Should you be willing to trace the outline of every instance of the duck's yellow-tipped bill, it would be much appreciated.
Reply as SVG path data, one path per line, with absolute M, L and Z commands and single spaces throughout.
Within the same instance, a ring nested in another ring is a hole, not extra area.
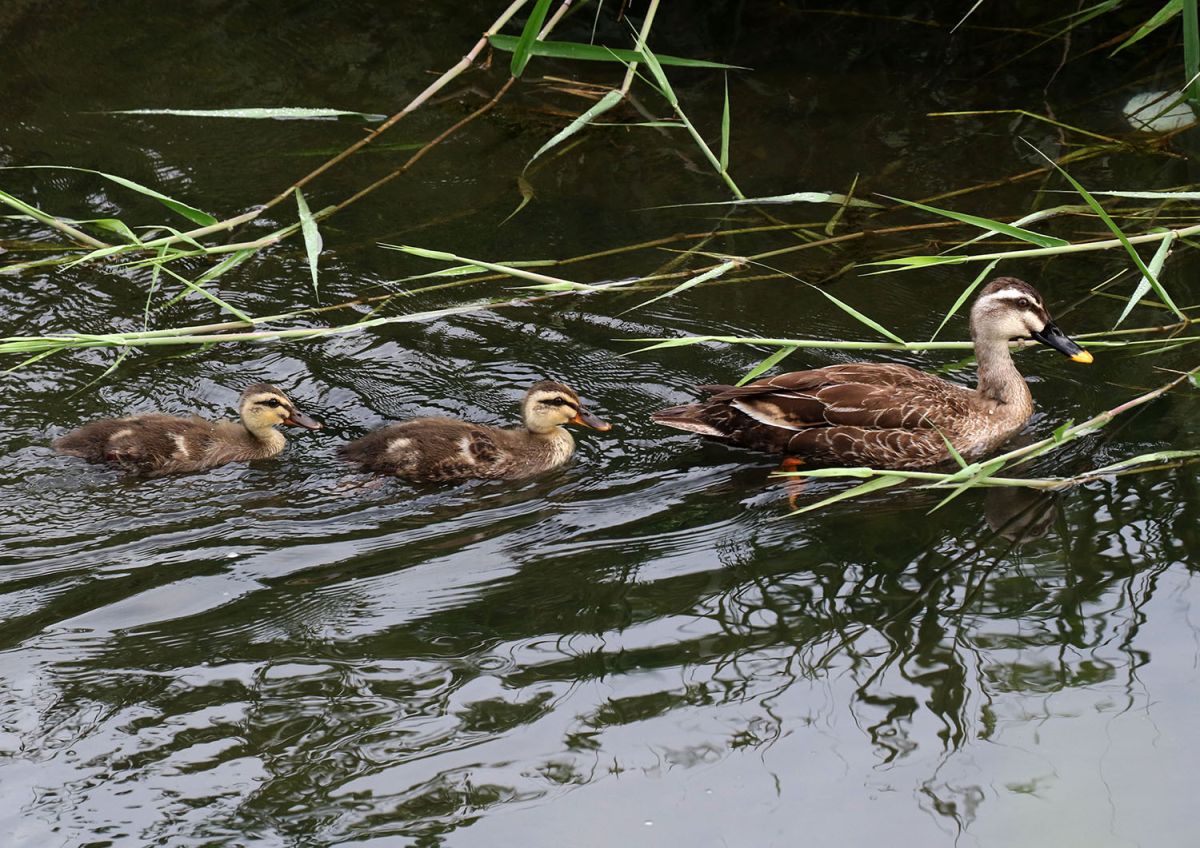
M 1075 362 L 1083 364 L 1092 364 L 1094 360 L 1093 354 L 1086 350 L 1081 350 L 1081 351 L 1071 356 L 1070 359 Z

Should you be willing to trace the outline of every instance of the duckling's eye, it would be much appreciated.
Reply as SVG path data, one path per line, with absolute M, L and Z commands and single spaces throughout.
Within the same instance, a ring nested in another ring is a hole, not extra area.
M 268 407 L 277 408 L 281 406 L 280 400 L 275 399 L 270 399 L 265 402 Z
M 1019 307 L 1023 309 L 1027 309 L 1031 307 L 1031 301 L 1025 297 L 1020 297 L 1017 302 Z
M 543 405 L 554 406 L 564 406 L 567 402 L 566 400 L 560 397 L 555 397 L 553 398 L 549 398 L 542 401 Z

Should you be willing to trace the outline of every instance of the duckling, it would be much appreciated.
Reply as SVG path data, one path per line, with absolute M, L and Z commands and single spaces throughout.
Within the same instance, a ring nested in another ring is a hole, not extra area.
M 195 416 L 184 418 L 155 413 L 92 422 L 54 441 L 52 446 L 60 453 L 81 457 L 90 462 L 111 462 L 132 473 L 147 477 L 204 470 L 228 463 L 273 457 L 283 450 L 287 440 L 274 428 L 278 425 L 298 426 L 312 430 L 321 429 L 322 425 L 297 411 L 294 405 L 281 390 L 265 382 L 246 387 L 239 399 L 240 422 L 224 420 L 214 422 Z
M 505 429 L 479 425 L 456 419 L 436 417 L 415 419 L 388 425 L 341 447 L 339 452 L 346 461 L 358 463 L 364 470 L 401 477 L 414 482 L 448 482 L 469 479 L 520 479 L 548 471 L 565 463 L 573 453 L 576 442 L 563 425 L 573 423 L 601 431 L 609 431 L 610 425 L 586 410 L 574 390 L 556 381 L 539 381 L 527 391 L 522 402 L 523 427 Z
M 1034 411 L 1030 389 L 1012 361 L 1009 339 L 1030 337 L 1081 363 L 1092 363 L 1092 355 L 1066 336 L 1051 319 L 1040 294 L 1029 283 L 1007 276 L 990 281 L 980 292 L 971 308 L 970 325 L 978 367 L 977 388 L 970 389 L 900 364 L 853 363 L 782 374 L 738 387 L 723 385 L 699 387 L 712 396 L 704 402 L 661 410 L 650 417 L 656 422 L 730 444 L 791 455 L 784 465 L 792 469 L 796 464 L 868 466 L 895 469 L 911 469 L 941 464 L 952 458 L 947 442 L 968 462 L 991 453 L 1023 427 Z

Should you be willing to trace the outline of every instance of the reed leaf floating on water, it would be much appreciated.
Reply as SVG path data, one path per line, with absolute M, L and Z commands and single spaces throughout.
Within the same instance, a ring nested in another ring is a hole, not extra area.
M 146 109 L 112 110 L 102 113 L 113 115 L 155 115 L 210 118 L 243 119 L 300 120 L 316 120 L 347 117 L 357 117 L 369 122 L 378 122 L 386 119 L 385 115 L 346 110 L 323 108 L 282 107 L 252 107 L 248 108 L 214 109 L 209 110 L 189 109 Z

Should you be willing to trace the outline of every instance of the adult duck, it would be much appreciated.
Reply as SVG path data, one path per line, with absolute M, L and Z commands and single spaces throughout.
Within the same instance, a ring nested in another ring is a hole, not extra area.
M 900 364 L 852 363 L 783 374 L 738 387 L 721 385 L 699 387 L 711 396 L 703 402 L 661 410 L 651 415 L 655 422 L 725 442 L 767 452 L 786 454 L 812 464 L 907 469 L 936 465 L 952 459 L 946 441 L 967 461 L 985 456 L 1016 434 L 1032 416 L 1033 400 L 1028 386 L 1013 362 L 1009 348 L 1010 339 L 1033 338 L 1078 362 L 1091 363 L 1093 356 L 1066 336 L 1051 319 L 1041 296 L 1030 284 L 1010 276 L 991 280 L 976 297 L 969 317 L 978 369 L 977 387 L 971 389 Z

